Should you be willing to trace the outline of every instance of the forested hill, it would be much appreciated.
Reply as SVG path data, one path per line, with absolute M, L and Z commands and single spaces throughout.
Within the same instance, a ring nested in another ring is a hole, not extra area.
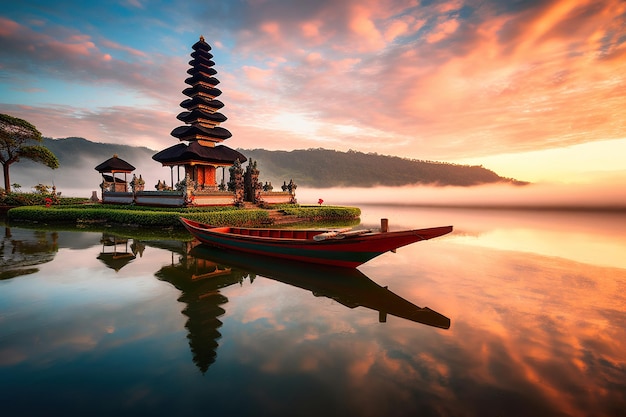
M 490 183 L 504 182 L 519 185 L 527 184 L 524 182 L 501 177 L 492 171 L 480 166 L 473 166 L 418 160 L 353 151 L 343 152 L 324 149 L 314 149 L 287 151 L 271 151 L 260 149 L 249 150 L 237 149 L 243 154 L 257 162 L 261 180 L 268 178 L 284 180 L 294 179 L 297 184 L 317 188 L 344 186 L 364 187 L 377 186 L 399 186 L 413 184 L 468 186 Z
M 479 166 L 468 166 L 437 162 L 413 160 L 397 157 L 351 151 L 345 152 L 322 149 L 283 151 L 254 150 L 238 149 L 244 155 L 257 162 L 262 182 L 270 181 L 277 189 L 285 181 L 292 179 L 300 186 L 322 188 L 342 186 L 364 187 L 377 186 L 398 186 L 416 184 L 471 186 L 479 184 L 504 182 L 514 184 L 524 183 L 501 177 L 494 172 Z M 59 139 L 44 138 L 43 144 L 56 155 L 60 163 L 60 168 L 56 170 L 25 160 L 11 166 L 11 182 L 17 182 L 27 189 L 38 183 L 49 184 L 53 182 L 59 187 L 96 189 L 101 180 L 94 168 L 115 154 L 136 167 L 135 174 L 142 174 L 150 188 L 160 180 L 169 180 L 170 171 L 151 158 L 158 151 L 144 147 L 99 143 L 76 137 Z
M 115 154 L 136 167 L 139 162 L 147 158 L 147 162 L 158 164 L 150 158 L 157 152 L 146 147 L 142 147 L 94 142 L 78 137 L 69 137 L 57 139 L 44 138 L 42 144 L 56 155 L 59 160 L 61 167 L 66 166 L 83 166 L 87 162 L 95 162 L 92 168 L 110 158 Z

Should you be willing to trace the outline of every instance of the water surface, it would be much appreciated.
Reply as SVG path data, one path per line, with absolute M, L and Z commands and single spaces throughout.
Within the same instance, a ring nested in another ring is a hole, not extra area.
M 0 255 L 0 395 L 5 415 L 221 415 L 503 416 L 616 416 L 626 408 L 626 216 L 622 214 L 563 212 L 431 209 L 400 206 L 363 206 L 362 226 L 375 227 L 381 217 L 389 218 L 390 229 L 455 225 L 453 234 L 406 247 L 374 259 L 349 275 L 335 270 L 220 253 L 182 241 L 162 239 L 144 240 L 101 232 L 38 230 L 5 226 Z

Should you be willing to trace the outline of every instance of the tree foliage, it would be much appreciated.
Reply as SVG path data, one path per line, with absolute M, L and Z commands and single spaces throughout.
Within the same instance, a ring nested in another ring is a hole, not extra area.
M 59 162 L 55 155 L 45 147 L 36 144 L 42 142 L 42 136 L 35 126 L 24 120 L 5 114 L 0 114 L 0 162 L 3 166 L 4 182 L 4 187 L 6 191 L 10 191 L 10 187 L 9 166 L 23 159 L 28 159 L 55 169 L 59 167 Z

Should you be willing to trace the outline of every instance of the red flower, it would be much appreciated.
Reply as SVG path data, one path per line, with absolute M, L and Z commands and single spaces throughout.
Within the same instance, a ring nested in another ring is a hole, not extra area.
M 318 204 L 321 205 L 323 204 L 324 200 L 320 198 L 318 201 Z

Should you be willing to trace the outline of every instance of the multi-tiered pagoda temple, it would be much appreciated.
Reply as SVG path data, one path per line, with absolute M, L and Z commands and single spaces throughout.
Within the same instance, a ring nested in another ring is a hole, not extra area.
M 256 204 L 272 204 L 295 203 L 295 184 L 285 185 L 282 192 L 272 190 L 271 184 L 262 185 L 258 180 L 259 173 L 256 162 L 250 161 L 245 173 L 241 164 L 248 159 L 239 152 L 221 144 L 225 140 L 232 136 L 228 130 L 219 125 L 228 119 L 219 111 L 225 105 L 217 99 L 222 93 L 216 86 L 220 83 L 215 76 L 217 72 L 214 68 L 213 56 L 210 52 L 211 48 L 202 37 L 192 47 L 189 76 L 184 82 L 190 86 L 182 91 L 188 98 L 179 104 L 184 110 L 176 117 L 186 125 L 175 128 L 170 134 L 181 142 L 151 156 L 154 160 L 171 169 L 171 185 L 160 181 L 155 185 L 156 191 L 144 189 L 145 182 L 141 175 L 130 182 L 132 192 L 128 191 L 126 181 L 117 185 L 118 181 L 112 178 L 115 188 L 111 189 L 106 175 L 102 184 L 102 201 L 107 203 L 161 206 L 192 206 L 242 205 L 248 202 Z M 101 172 L 119 172 L 130 173 L 134 167 L 121 171 L 118 166 L 110 167 L 110 160 L 95 168 Z M 217 184 L 217 168 L 222 168 L 221 183 Z M 229 168 L 230 180 L 225 179 L 225 168 Z M 181 167 L 185 168 L 181 175 Z M 174 173 L 176 167 L 176 179 Z
M 194 182 L 196 191 L 215 191 L 219 188 L 216 179 L 216 172 L 219 167 L 223 168 L 232 166 L 237 159 L 241 164 L 247 160 L 244 155 L 220 143 L 232 136 L 230 132 L 219 125 L 228 118 L 218 111 L 225 105 L 216 99 L 222 92 L 216 86 L 220 81 L 214 77 L 218 72 L 212 67 L 216 64 L 212 61 L 211 47 L 202 37 L 193 45 L 192 60 L 188 62 L 192 67 L 186 72 L 191 76 L 184 81 L 191 86 L 182 91 L 189 98 L 180 103 L 180 107 L 187 109 L 176 117 L 187 125 L 175 128 L 170 134 L 179 139 L 180 143 L 154 154 L 153 159 L 171 168 L 171 174 L 172 188 L 174 180 L 173 168 L 184 166 L 184 178 L 189 178 Z M 177 181 L 181 181 L 179 168 L 177 170 Z

